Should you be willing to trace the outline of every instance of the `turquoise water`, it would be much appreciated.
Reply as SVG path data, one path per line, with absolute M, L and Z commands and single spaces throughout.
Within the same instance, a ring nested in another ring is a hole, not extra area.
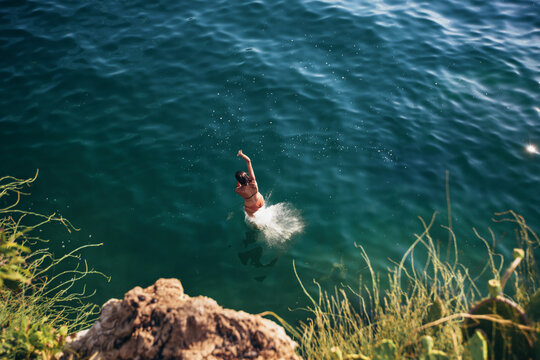
M 355 242 L 365 247 L 378 271 L 400 256 L 422 229 L 416 216 L 428 218 L 437 210 L 442 224 L 446 223 L 445 171 L 450 173 L 453 223 L 462 245 L 462 257 L 474 266 L 484 255 L 470 228 L 474 225 L 485 232 L 493 212 L 512 209 L 522 214 L 538 231 L 540 155 L 525 152 L 527 143 L 540 144 L 540 4 L 533 1 L 450 1 L 433 3 L 417 1 L 192 1 L 188 2 L 106 1 L 48 1 L 3 1 L 0 7 L 0 147 L 2 174 L 30 178 L 39 167 L 40 173 L 27 205 L 37 212 L 59 212 L 82 230 L 71 235 L 56 227 L 47 232 L 52 250 L 59 254 L 82 244 L 102 242 L 103 247 L 86 252 L 89 263 L 112 277 L 110 284 L 97 279 L 89 284 L 98 289 L 95 299 L 99 304 L 111 297 L 120 297 L 135 285 L 147 286 L 160 277 L 179 277 L 189 295 L 209 295 L 225 306 L 253 312 L 272 310 L 289 319 L 303 318 L 303 313 L 287 311 L 307 302 L 293 274 L 292 259 L 309 288 L 313 277 L 329 288 L 342 282 L 357 286 L 359 276 L 367 274 Z M 235 193 L 234 172 L 246 166 L 235 154 L 239 148 L 252 158 L 259 185 L 269 204 L 285 203 L 299 211 L 304 231 L 276 244 L 264 240 L 260 231 L 244 223 L 243 202 Z M 512 234 L 505 235 L 498 246 L 504 253 L 512 248 Z

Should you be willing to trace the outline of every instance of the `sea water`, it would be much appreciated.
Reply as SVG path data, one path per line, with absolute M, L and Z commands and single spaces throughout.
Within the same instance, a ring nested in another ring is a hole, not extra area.
M 4 1 L 0 4 L 0 167 L 2 174 L 28 178 L 39 168 L 37 183 L 24 191 L 33 194 L 20 205 L 37 212 L 61 214 L 81 230 L 70 234 L 60 227 L 50 226 L 38 234 L 51 240 L 45 245 L 58 255 L 86 243 L 104 243 L 82 254 L 90 266 L 112 277 L 110 283 L 98 278 L 88 279 L 87 288 L 97 290 L 93 300 L 101 304 L 112 297 L 120 298 L 133 286 L 148 286 L 161 277 L 179 277 L 187 294 L 211 296 L 224 306 L 256 313 L 271 309 L 289 320 L 305 317 L 304 311 L 288 311 L 307 304 L 292 268 L 292 261 L 309 291 L 314 278 L 327 290 L 344 283 L 358 289 L 358 279 L 370 277 L 356 245 L 362 245 L 378 273 L 399 259 L 423 229 L 418 216 L 427 219 L 438 210 L 433 239 L 446 245 L 449 214 L 459 243 L 462 260 L 469 264 L 472 277 L 481 272 L 486 253 L 471 227 L 488 239 L 490 225 L 497 237 L 497 249 L 510 258 L 514 242 L 511 231 L 490 222 L 494 212 L 512 209 L 522 214 L 537 232 L 539 217 L 540 156 L 526 146 L 540 146 L 540 62 L 539 1 L 499 1 L 453 0 L 439 2 L 411 1 L 218 0 L 214 1 L 68 1 Z M 234 173 L 246 166 L 236 155 L 239 148 L 251 157 L 262 194 L 273 193 L 266 210 L 256 216 L 262 231 L 246 223 L 242 199 L 236 194 Z M 446 170 L 449 175 L 450 215 L 446 200 Z

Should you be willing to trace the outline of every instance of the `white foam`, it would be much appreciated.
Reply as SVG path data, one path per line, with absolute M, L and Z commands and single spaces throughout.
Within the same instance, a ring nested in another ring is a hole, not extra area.
M 268 245 L 273 246 L 283 245 L 294 235 L 303 231 L 305 225 L 299 211 L 290 204 L 284 202 L 266 206 L 266 204 L 254 214 L 253 218 L 246 215 L 246 222 L 259 230 L 262 234 L 262 238 Z

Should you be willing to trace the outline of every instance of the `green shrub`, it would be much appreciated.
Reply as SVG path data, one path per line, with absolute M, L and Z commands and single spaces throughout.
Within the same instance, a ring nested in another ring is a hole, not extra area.
M 76 284 L 90 274 L 102 274 L 88 268 L 85 262 L 81 260 L 80 253 L 83 248 L 100 245 L 84 245 L 58 258 L 54 257 L 48 250 L 43 248 L 43 240 L 32 235 L 36 229 L 48 224 L 59 223 L 69 231 L 77 230 L 64 218 L 53 214 L 47 216 L 19 209 L 21 195 L 28 195 L 22 192 L 37 178 L 37 172 L 36 177 L 24 180 L 11 177 L 0 178 L 0 217 L 0 359 L 49 359 L 62 349 L 67 335 L 91 324 L 96 318 L 99 308 L 87 301 L 90 296 L 82 285 L 82 290 L 76 291 Z M 73 268 L 65 270 L 65 263 L 72 259 L 78 264 Z
M 468 313 L 486 291 L 481 291 L 477 283 L 482 273 L 491 272 L 496 282 L 500 282 L 503 265 L 503 256 L 496 253 L 484 238 L 474 232 L 486 246 L 487 263 L 482 272 L 474 275 L 459 261 L 457 241 L 451 228 L 443 226 L 449 233 L 454 256 L 443 259 L 439 251 L 439 244 L 429 235 L 437 217 L 435 213 L 428 224 L 422 220 L 423 230 L 406 252 L 400 262 L 388 268 L 388 286 L 382 288 L 379 277 L 372 268 L 368 255 L 362 246 L 357 246 L 370 273 L 369 283 L 360 282 L 360 291 L 354 291 L 349 287 L 339 288 L 332 294 L 323 291 L 317 282 L 318 297 L 311 296 L 294 270 L 302 288 L 310 300 L 309 318 L 298 326 L 293 333 L 298 338 L 300 354 L 307 359 L 352 359 L 356 358 L 369 359 L 385 358 L 394 359 L 470 359 L 472 354 L 486 354 L 481 342 L 486 341 L 492 355 L 496 344 L 483 334 L 473 337 L 467 342 L 467 332 L 463 331 L 464 319 L 473 323 L 487 322 L 518 329 L 526 333 L 531 344 L 540 337 L 540 324 L 514 323 L 513 319 L 494 313 L 478 314 Z M 537 298 L 532 296 L 538 289 L 539 277 L 533 253 L 540 245 L 540 240 L 526 224 L 522 217 L 512 212 L 497 214 L 496 222 L 514 222 L 517 226 L 517 245 L 524 249 L 522 262 L 518 269 L 519 261 L 514 261 L 503 277 L 501 291 L 508 279 L 514 275 L 515 280 L 511 294 L 519 307 L 527 309 Z M 498 354 L 497 358 L 517 359 L 517 352 Z M 395 344 L 395 351 L 381 348 L 382 344 Z M 419 253 L 426 254 L 421 265 Z M 506 341 L 518 341 L 515 336 Z M 510 296 L 501 294 L 506 300 Z M 471 326 L 471 336 L 475 331 Z

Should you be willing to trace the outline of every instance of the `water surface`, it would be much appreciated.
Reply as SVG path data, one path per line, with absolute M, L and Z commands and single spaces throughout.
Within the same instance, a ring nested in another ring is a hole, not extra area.
M 122 295 L 135 285 L 148 286 L 160 277 L 179 277 L 189 295 L 209 295 L 225 306 L 253 312 L 272 310 L 292 320 L 304 315 L 287 311 L 306 303 L 292 271 L 293 258 L 306 284 L 314 277 L 329 288 L 342 282 L 356 286 L 359 275 L 368 275 L 355 243 L 364 246 L 378 271 L 389 265 L 388 258 L 398 259 L 422 229 L 417 216 L 428 218 L 437 210 L 442 224 L 446 224 L 445 171 L 450 173 L 453 223 L 462 245 L 463 258 L 474 265 L 483 259 L 480 243 L 470 231 L 473 225 L 485 231 L 493 212 L 512 209 L 524 215 L 534 228 L 539 218 L 540 156 L 524 152 L 527 143 L 540 143 L 540 15 L 538 1 L 449 1 L 442 3 L 415 1 L 282 1 L 64 1 L 3 1 L 0 7 L 0 150 L 3 176 L 31 177 L 38 167 L 41 171 L 28 205 L 37 212 L 58 212 L 82 229 L 70 236 L 60 229 L 49 230 L 50 246 L 57 254 L 83 244 L 102 242 L 104 247 L 87 251 L 88 262 L 112 277 L 111 283 L 95 280 L 97 303 Z M 252 158 L 260 189 L 272 204 L 289 203 L 301 212 L 305 230 L 279 246 L 270 246 L 244 220 L 242 201 L 234 192 L 234 172 L 246 166 L 235 155 L 239 148 Z M 509 234 L 498 245 L 506 253 L 514 246 Z

